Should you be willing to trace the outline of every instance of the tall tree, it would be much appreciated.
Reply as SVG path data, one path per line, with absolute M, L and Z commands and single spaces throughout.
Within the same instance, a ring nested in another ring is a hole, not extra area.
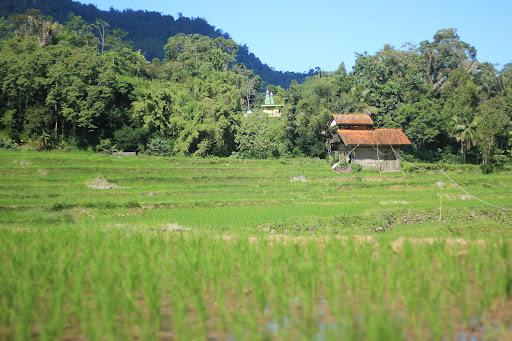
M 478 124 L 476 117 L 477 108 L 480 100 L 478 87 L 473 81 L 465 69 L 462 67 L 453 72 L 442 94 L 444 102 L 443 112 L 447 120 L 447 125 L 451 122 L 450 129 L 452 134 L 459 143 L 464 160 L 466 160 L 466 154 L 472 148 L 476 142 L 476 128 Z
M 104 53 L 109 32 L 108 33 L 109 27 L 110 25 L 105 21 L 101 19 L 97 19 L 94 25 L 94 27 L 97 33 L 99 42 L 100 48 L 101 53 Z
M 436 89 L 439 89 L 448 78 L 451 72 L 461 67 L 467 71 L 475 67 L 477 50 L 472 46 L 461 40 L 457 33 L 457 29 L 452 28 L 438 30 L 431 41 L 424 41 L 420 43 L 419 50 L 426 60 L 427 71 L 429 75 L 429 79 Z
M 502 136 L 504 143 L 508 137 L 508 133 L 512 128 L 512 108 L 504 96 L 498 96 L 484 101 L 479 105 L 477 118 L 479 123 L 476 130 L 476 135 L 478 139 L 482 157 L 482 163 L 487 163 L 492 160 L 493 157 L 496 152 L 500 153 L 503 152 L 499 148 L 497 137 Z

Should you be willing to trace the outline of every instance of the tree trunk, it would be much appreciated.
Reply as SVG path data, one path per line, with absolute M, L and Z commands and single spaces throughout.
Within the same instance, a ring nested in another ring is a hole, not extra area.
M 54 105 L 55 117 L 55 125 L 54 129 L 55 137 L 59 136 L 58 135 L 58 119 L 59 119 L 57 103 L 55 101 Z

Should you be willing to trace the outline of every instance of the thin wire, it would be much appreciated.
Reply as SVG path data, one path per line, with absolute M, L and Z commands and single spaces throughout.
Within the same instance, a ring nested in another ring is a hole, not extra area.
M 423 168 L 419 167 L 418 167 L 404 159 L 396 152 L 391 144 L 388 146 L 390 146 L 393 152 L 396 156 L 396 157 L 405 162 L 413 167 L 417 168 L 418 169 L 427 171 L 429 171 Z M 400 169 L 404 178 L 406 178 L 406 176 L 404 171 L 400 166 Z
M 481 202 L 491 207 L 493 207 L 499 209 L 508 211 L 512 210 L 512 208 L 498 206 L 481 199 L 470 193 L 466 190 L 460 185 L 454 181 L 451 177 L 449 177 L 447 173 L 441 168 L 441 172 L 445 175 L 447 179 L 451 182 L 462 191 L 468 195 Z
M 390 153 L 384 153 L 378 150 L 378 148 L 374 148 L 376 147 L 372 145 L 372 147 L 375 151 L 376 150 L 382 155 L 387 156 L 392 154 Z
M 459 184 L 456 182 L 450 177 L 448 175 L 441 166 L 439 169 L 447 179 L 451 182 L 459 189 L 466 194 L 486 205 L 495 208 L 506 211 L 508 211 L 512 210 L 512 208 L 504 207 L 495 205 L 480 198 L 472 194 L 466 190 Z M 404 159 L 397 153 L 396 152 L 390 144 L 391 149 L 392 149 L 396 156 L 405 162 L 418 169 L 428 171 L 427 169 L 419 167 L 416 166 Z
M 425 168 L 419 167 L 406 160 L 399 155 L 394 149 L 392 145 L 390 145 L 390 146 L 392 150 L 399 159 L 400 159 L 414 168 L 425 171 L 432 171 L 430 170 Z
M 379 177 L 381 177 L 382 179 L 381 170 L 381 164 L 379 154 L 378 144 L 377 146 L 377 150 L 376 148 L 377 152 L 378 164 L 379 173 Z
M 350 156 L 351 153 L 358 147 L 359 147 L 360 144 L 359 144 L 356 146 L 350 151 L 346 154 L 346 156 Z M 341 160 L 338 160 L 339 163 L 341 163 Z
M 357 145 L 357 146 L 352 149 L 349 153 L 346 154 L 349 155 L 355 150 L 355 149 L 359 147 L 360 144 Z

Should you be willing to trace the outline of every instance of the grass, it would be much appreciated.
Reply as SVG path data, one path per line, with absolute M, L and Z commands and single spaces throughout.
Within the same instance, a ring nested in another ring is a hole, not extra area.
M 115 157 L 88 153 L 0 152 L 0 333 L 0 339 L 172 339 L 355 339 L 381 340 L 410 339 L 455 339 L 465 335 L 506 339 L 510 334 L 512 315 L 509 308 L 512 294 L 512 212 L 489 207 L 461 192 L 438 172 L 334 174 L 324 161 L 308 159 L 256 160 L 132 157 Z M 449 167 L 448 174 L 471 193 L 496 205 L 512 208 L 512 171 L 483 176 L 475 166 Z M 439 181 L 444 182 L 442 218 L 439 222 Z M 105 179 L 112 189 L 94 189 L 95 179 Z M 305 176 L 306 182 L 292 180 L 294 176 Z

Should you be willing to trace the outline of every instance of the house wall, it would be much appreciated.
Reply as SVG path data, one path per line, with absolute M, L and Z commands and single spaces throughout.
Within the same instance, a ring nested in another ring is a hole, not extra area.
M 270 117 L 281 117 L 281 109 L 279 108 L 267 108 L 263 109 L 264 114 L 265 113 Z
M 337 157 L 341 160 L 346 159 L 348 153 L 350 152 L 350 162 L 359 164 L 364 168 L 369 168 L 384 171 L 400 171 L 400 161 L 396 156 L 390 146 L 379 146 L 377 155 L 377 146 L 359 146 L 354 149 L 355 146 L 347 146 L 342 143 L 338 143 L 333 146 L 332 150 Z M 394 147 L 395 151 L 398 151 L 398 147 Z

